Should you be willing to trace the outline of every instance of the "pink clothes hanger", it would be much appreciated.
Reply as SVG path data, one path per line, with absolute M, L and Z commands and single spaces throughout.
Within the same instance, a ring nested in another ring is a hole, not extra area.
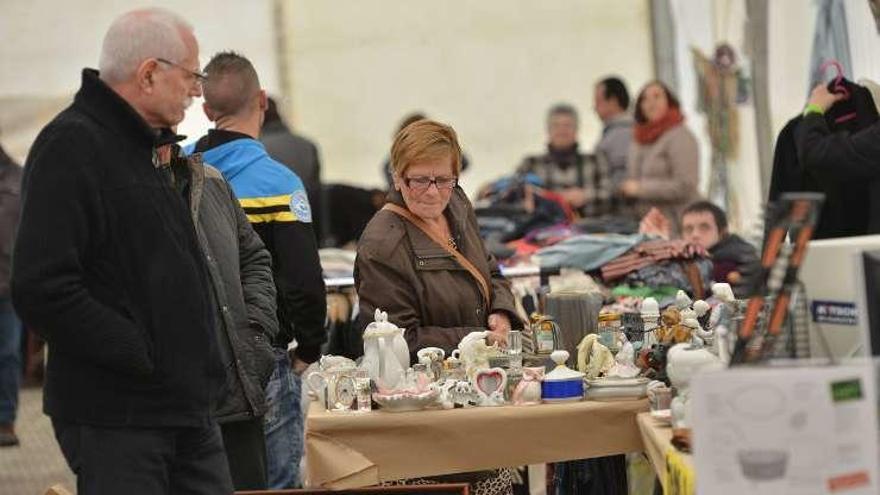
M 824 75 L 825 71 L 830 67 L 834 67 L 836 69 L 837 75 L 833 81 L 831 92 L 844 95 L 844 99 L 850 99 L 850 92 L 843 84 L 844 72 L 840 63 L 837 60 L 831 59 L 826 61 L 820 66 L 819 71 L 820 75 Z M 835 123 L 839 124 L 853 119 L 857 117 L 856 112 L 851 112 L 835 119 Z

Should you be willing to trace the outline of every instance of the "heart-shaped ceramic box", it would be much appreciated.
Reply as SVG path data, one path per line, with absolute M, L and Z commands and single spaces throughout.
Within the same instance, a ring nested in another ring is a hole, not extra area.
M 506 388 L 507 380 L 507 376 L 505 370 L 501 368 L 491 368 L 477 371 L 474 376 L 473 383 L 480 398 L 479 405 L 484 406 L 498 406 L 504 404 L 504 392 Z

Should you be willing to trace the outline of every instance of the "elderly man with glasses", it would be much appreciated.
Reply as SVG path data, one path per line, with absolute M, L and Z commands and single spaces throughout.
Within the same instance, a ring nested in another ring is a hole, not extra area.
M 30 151 L 24 173 L 21 218 L 13 259 L 12 293 L 14 305 L 25 324 L 44 337 L 49 347 L 43 408 L 52 419 L 58 443 L 77 479 L 78 494 L 218 494 L 233 492 L 219 428 L 212 416 L 212 407 L 226 387 L 215 331 L 215 307 L 208 285 L 208 272 L 186 198 L 158 168 L 159 149 L 182 138 L 170 130 L 183 120 L 186 107 L 201 94 L 197 42 L 191 26 L 177 15 L 162 9 L 143 9 L 124 14 L 112 23 L 104 38 L 98 70 L 85 69 L 74 102 L 43 129 Z

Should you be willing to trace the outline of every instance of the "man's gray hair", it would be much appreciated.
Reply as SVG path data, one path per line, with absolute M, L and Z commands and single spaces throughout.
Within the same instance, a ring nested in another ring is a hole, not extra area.
M 193 31 L 193 27 L 177 14 L 162 8 L 146 8 L 129 12 L 117 18 L 111 25 L 104 38 L 99 63 L 100 77 L 111 84 L 124 81 L 131 77 L 142 62 L 150 57 L 163 58 L 178 64 L 187 56 L 187 48 L 182 33 Z

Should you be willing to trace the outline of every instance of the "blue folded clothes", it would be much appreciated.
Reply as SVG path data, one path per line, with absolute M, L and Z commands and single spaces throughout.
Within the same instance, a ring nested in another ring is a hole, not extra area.
M 593 271 L 624 254 L 637 245 L 649 239 L 648 235 L 640 234 L 625 235 L 615 234 L 598 235 L 594 234 L 586 234 L 572 237 L 556 244 L 539 250 L 536 255 L 540 266 L 544 268 L 578 268 L 585 271 Z

